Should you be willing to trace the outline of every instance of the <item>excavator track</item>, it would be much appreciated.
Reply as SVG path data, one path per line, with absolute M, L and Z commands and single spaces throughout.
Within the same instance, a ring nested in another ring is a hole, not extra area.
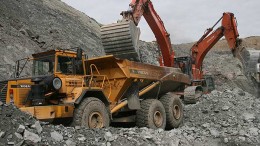
M 126 59 L 134 61 L 140 61 L 138 42 L 140 34 L 140 29 L 135 25 L 133 21 L 124 21 L 120 22 L 107 25 L 102 26 L 101 29 L 101 37 L 102 43 L 104 47 L 105 52 L 107 55 L 111 55 L 111 54 L 118 58 L 122 59 Z

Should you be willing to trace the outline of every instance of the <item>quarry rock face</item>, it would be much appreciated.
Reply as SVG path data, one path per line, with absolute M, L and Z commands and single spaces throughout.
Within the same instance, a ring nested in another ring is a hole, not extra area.
M 0 3 L 0 10 L 1 14 L 0 19 L 0 70 L 1 73 L 0 78 L 2 80 L 8 78 L 12 75 L 14 65 L 16 60 L 28 57 L 33 53 L 45 51 L 49 49 L 56 49 L 58 48 L 67 49 L 79 47 L 87 51 L 89 57 L 104 55 L 100 37 L 100 24 L 93 19 L 58 0 L 51 1 L 47 0 L 41 0 L 37 1 L 31 0 L 20 1 L 12 0 L 2 0 Z M 30 72 L 28 68 L 27 74 Z
M 125 128 L 117 126 L 117 128 L 111 127 L 104 129 L 89 129 L 82 127 L 74 127 L 59 125 L 53 125 L 49 123 L 39 121 L 29 115 L 22 112 L 12 105 L 7 105 L 0 102 L 0 145 L 17 145 L 21 146 L 34 145 L 65 145 L 69 146 L 80 145 L 159 145 L 185 146 L 198 145 L 198 146 L 219 145 L 260 145 L 260 98 L 253 95 L 254 92 L 253 83 L 247 79 L 241 70 L 241 65 L 239 61 L 233 57 L 224 39 L 215 46 L 205 59 L 203 69 L 213 76 L 215 80 L 216 88 L 212 93 L 204 95 L 200 98 L 197 104 L 189 105 L 185 105 L 184 112 L 184 121 L 180 127 L 169 131 L 165 131 L 161 129 L 155 130 L 144 128 L 138 128 L 134 126 L 130 128 Z M 13 67 L 17 59 L 21 59 L 29 56 L 33 53 L 59 48 L 67 49 L 74 47 L 80 47 L 84 49 L 89 57 L 104 55 L 100 37 L 100 24 L 93 19 L 58 0 L 0 0 L 0 80 L 5 80 L 12 76 Z M 155 42 L 146 42 L 140 41 L 140 53 L 143 62 L 151 64 L 158 65 L 159 49 Z M 189 50 L 193 43 L 174 45 L 173 48 L 178 56 L 182 56 L 189 55 Z M 250 38 L 243 39 L 245 47 L 260 48 L 260 37 L 250 37 Z M 25 68 L 25 74 L 30 74 L 30 68 Z

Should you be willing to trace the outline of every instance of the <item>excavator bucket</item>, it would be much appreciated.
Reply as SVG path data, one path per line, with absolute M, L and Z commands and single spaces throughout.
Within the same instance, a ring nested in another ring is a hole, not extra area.
M 124 21 L 120 22 L 107 25 L 101 27 L 101 37 L 104 48 L 106 54 L 109 55 L 111 54 L 118 58 L 131 60 L 134 61 L 140 61 L 139 51 L 138 44 L 140 33 L 140 29 L 131 21 Z

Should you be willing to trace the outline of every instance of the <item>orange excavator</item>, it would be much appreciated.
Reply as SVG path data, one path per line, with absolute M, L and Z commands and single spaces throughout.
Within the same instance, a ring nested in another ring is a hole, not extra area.
M 236 19 L 233 13 L 225 12 L 221 18 L 214 24 L 214 26 L 206 30 L 205 34 L 192 46 L 191 50 L 191 54 L 190 58 L 191 62 L 190 64 L 186 64 L 184 65 L 186 69 L 191 71 L 190 74 L 192 78 L 193 84 L 194 85 L 201 85 L 202 80 L 204 79 L 203 74 L 202 68 L 203 62 L 204 59 L 207 54 L 218 41 L 219 41 L 224 35 L 229 47 L 233 53 L 234 57 L 239 57 L 237 58 L 241 59 L 240 50 L 240 42 L 239 35 L 237 30 L 237 26 Z M 222 19 L 222 25 L 213 32 L 212 32 L 214 28 Z M 180 62 L 178 58 L 176 58 L 176 62 L 175 63 L 179 65 L 183 63 L 183 58 Z M 187 63 L 188 58 L 185 60 Z
M 172 67 L 177 67 L 182 69 L 182 71 L 190 76 L 192 83 L 190 89 L 189 87 L 185 89 L 184 93 L 179 93 L 187 97 L 189 97 L 190 92 L 197 90 L 197 87 L 205 86 L 204 91 L 207 92 L 214 89 L 214 83 L 212 78 L 208 78 L 206 83 L 206 76 L 203 76 L 202 66 L 204 58 L 209 51 L 224 35 L 229 46 L 234 55 L 239 57 L 239 38 L 238 40 L 239 35 L 237 29 L 236 18 L 235 20 L 234 14 L 226 12 L 217 22 L 213 27 L 209 28 L 196 44 L 191 48 L 191 52 L 190 56 L 182 57 L 176 57 L 173 50 L 171 42 L 169 33 L 167 33 L 162 20 L 156 12 L 151 1 L 149 0 L 132 0 L 130 4 L 130 10 L 121 12 L 123 19 L 117 23 L 106 25 L 101 28 L 101 35 L 102 41 L 106 54 L 112 54 L 117 57 L 136 61 L 140 60 L 139 56 L 138 43 L 140 32 L 137 27 L 138 23 L 139 23 L 142 16 L 144 17 L 154 34 L 156 38 L 159 47 L 161 51 L 162 56 L 159 62 L 161 66 Z M 214 27 L 222 20 L 222 25 L 213 32 Z M 208 84 L 212 86 L 207 88 Z M 202 88 L 199 90 L 203 90 Z

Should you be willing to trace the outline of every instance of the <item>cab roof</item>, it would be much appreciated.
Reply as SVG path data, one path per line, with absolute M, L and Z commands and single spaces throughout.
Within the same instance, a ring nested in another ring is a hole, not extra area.
M 61 54 L 59 53 L 64 53 L 74 55 L 76 54 L 76 51 L 72 50 L 58 49 L 54 49 L 52 50 L 48 50 L 46 51 L 33 54 L 32 55 L 33 58 L 37 58 L 45 56 L 54 55 L 58 53 Z

